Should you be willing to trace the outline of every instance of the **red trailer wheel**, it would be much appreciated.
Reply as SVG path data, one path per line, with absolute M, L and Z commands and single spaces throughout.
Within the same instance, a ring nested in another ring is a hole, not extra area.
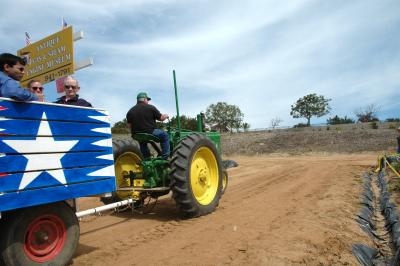
M 64 246 L 66 239 L 67 234 L 65 225 L 63 221 L 58 217 L 53 215 L 43 215 L 34 220 L 28 227 L 26 234 L 24 248 L 25 252 L 28 257 L 34 261 L 41 263 L 52 260 L 60 253 Z
M 69 205 L 64 202 L 59 202 L 51 204 L 31 207 L 17 210 L 6 214 L 4 223 L 1 229 L 0 250 L 1 259 L 4 261 L 5 265 L 15 266 L 20 265 L 36 266 L 43 265 L 67 265 L 71 260 L 75 252 L 79 239 L 79 223 L 74 211 Z

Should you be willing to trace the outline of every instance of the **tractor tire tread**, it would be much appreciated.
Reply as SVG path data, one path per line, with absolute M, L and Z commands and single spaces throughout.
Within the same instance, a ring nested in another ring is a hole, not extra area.
M 141 158 L 143 158 L 143 157 L 140 151 L 139 145 L 135 142 L 131 140 L 125 139 L 121 139 L 123 140 L 113 140 L 113 150 L 114 160 L 116 161 L 118 157 L 119 156 L 125 152 L 132 152 L 136 154 Z M 104 204 L 108 204 L 123 200 L 126 198 L 121 198 L 117 195 L 116 191 L 113 191 L 111 197 L 100 197 L 100 201 Z
M 189 135 L 178 144 L 172 156 L 171 164 L 171 181 L 170 186 L 173 193 L 173 198 L 176 202 L 182 214 L 188 218 L 201 216 L 213 212 L 218 205 L 221 194 L 222 184 L 221 186 L 222 178 L 222 165 L 220 156 L 219 156 L 213 143 L 205 135 L 194 133 Z M 204 146 L 209 148 L 213 153 L 217 161 L 218 167 L 218 186 L 216 194 L 209 205 L 205 205 L 200 204 L 195 197 L 192 190 L 190 180 L 190 168 L 192 158 L 197 150 Z

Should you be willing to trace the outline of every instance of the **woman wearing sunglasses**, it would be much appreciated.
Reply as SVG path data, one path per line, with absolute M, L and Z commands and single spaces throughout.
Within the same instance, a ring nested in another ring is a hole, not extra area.
M 44 101 L 44 96 L 43 91 L 44 89 L 40 81 L 34 80 L 30 80 L 27 85 L 29 91 L 37 95 L 40 100 L 40 101 Z

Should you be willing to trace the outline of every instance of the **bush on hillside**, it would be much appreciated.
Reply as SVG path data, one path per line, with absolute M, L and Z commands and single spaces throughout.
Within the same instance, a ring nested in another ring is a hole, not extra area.
M 374 129 L 378 129 L 379 125 L 378 127 L 378 122 L 377 121 L 373 121 L 371 124 L 371 128 Z
M 304 123 L 300 123 L 295 125 L 294 124 L 293 128 L 298 128 L 306 127 L 310 126 Z
M 334 115 L 336 116 L 327 119 L 327 124 L 331 125 L 342 124 L 352 124 L 356 122 L 353 119 L 349 118 L 346 116 L 343 118 L 342 118 L 337 115 Z
M 400 118 L 388 118 L 384 121 L 387 122 L 400 122 Z

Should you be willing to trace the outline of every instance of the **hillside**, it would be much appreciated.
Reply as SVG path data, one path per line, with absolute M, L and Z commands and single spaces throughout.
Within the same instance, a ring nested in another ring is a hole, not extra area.
M 373 129 L 371 124 L 356 124 L 340 125 L 327 127 L 305 128 L 282 129 L 262 131 L 234 133 L 232 134 L 226 133 L 221 136 L 222 148 L 225 155 L 239 154 L 250 155 L 277 153 L 299 154 L 313 152 L 322 152 L 347 153 L 373 151 L 380 152 L 387 152 L 394 151 L 397 146 L 397 133 L 395 129 L 397 125 L 388 123 L 379 124 L 377 129 Z
M 338 125 L 327 127 L 296 128 L 282 129 L 221 134 L 221 138 L 222 150 L 224 155 L 255 155 L 276 153 L 299 154 L 314 152 L 321 153 L 355 153 L 372 151 L 373 152 L 390 152 L 395 150 L 397 146 L 397 133 L 395 129 L 399 126 L 395 123 L 384 123 L 378 124 L 378 129 L 373 129 L 371 124 L 365 123 L 361 124 L 354 124 Z M 123 135 L 115 134 L 112 139 L 131 139 L 129 135 Z

